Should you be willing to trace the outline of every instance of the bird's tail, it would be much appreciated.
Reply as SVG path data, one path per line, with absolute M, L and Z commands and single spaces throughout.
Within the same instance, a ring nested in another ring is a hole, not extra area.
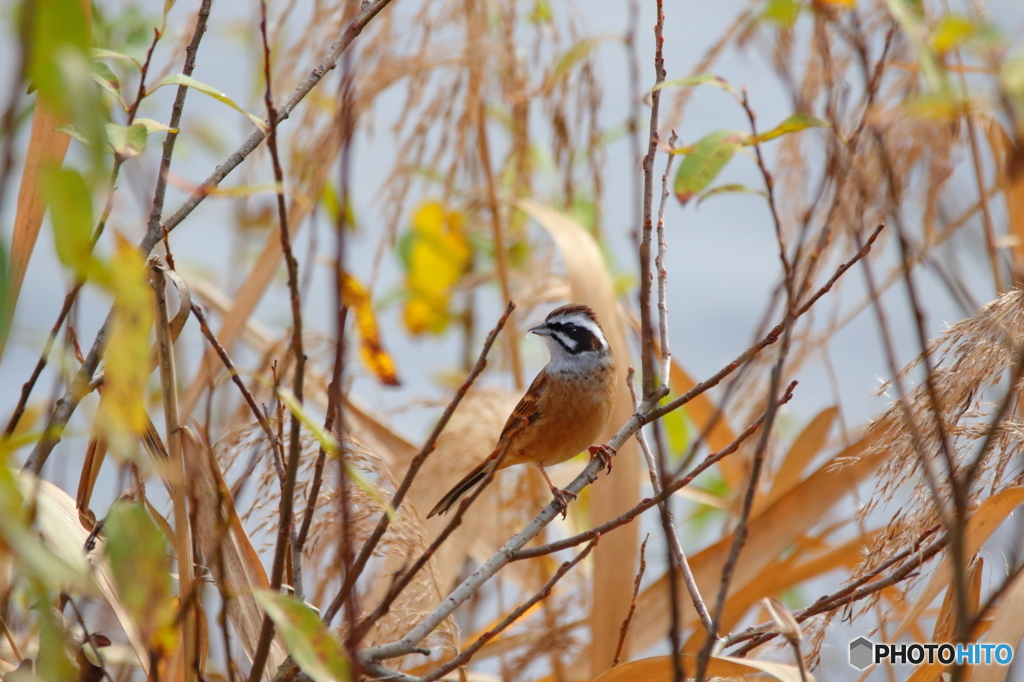
M 481 482 L 495 466 L 496 462 L 495 458 L 488 458 L 472 470 L 443 497 L 427 515 L 428 519 L 439 514 L 444 514 L 465 495 Z

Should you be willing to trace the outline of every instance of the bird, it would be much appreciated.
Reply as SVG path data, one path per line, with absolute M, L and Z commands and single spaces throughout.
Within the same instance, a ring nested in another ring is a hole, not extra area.
M 585 304 L 571 303 L 552 310 L 543 323 L 527 331 L 545 340 L 551 359 L 538 374 L 510 415 L 491 454 L 472 470 L 439 501 L 426 517 L 444 514 L 485 479 L 492 470 L 527 463 L 536 465 L 549 487 L 556 502 L 565 516 L 569 497 L 576 498 L 575 493 L 557 488 L 551 481 L 545 468 L 568 460 L 586 449 L 592 458 L 598 458 L 611 472 L 611 447 L 593 445 L 611 418 L 617 382 L 616 363 L 595 312 Z

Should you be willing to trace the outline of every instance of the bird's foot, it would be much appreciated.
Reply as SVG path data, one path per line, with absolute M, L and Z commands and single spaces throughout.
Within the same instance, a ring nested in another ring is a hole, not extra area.
M 602 445 L 589 446 L 588 450 L 591 460 L 597 459 L 601 464 L 601 469 L 606 469 L 609 474 L 612 472 L 612 459 L 616 452 L 614 449 L 607 445 Z
M 561 513 L 563 520 L 567 517 L 568 501 L 577 499 L 577 494 L 567 489 L 560 489 L 551 485 L 550 490 L 553 496 L 555 502 Z

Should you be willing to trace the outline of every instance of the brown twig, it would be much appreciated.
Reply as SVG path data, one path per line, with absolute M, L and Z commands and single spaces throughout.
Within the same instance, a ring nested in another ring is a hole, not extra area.
M 674 519 L 670 511 L 666 510 L 664 527 L 666 534 L 666 540 L 672 552 L 675 565 L 679 567 L 692 602 L 708 635 L 712 634 L 712 620 L 698 588 L 696 581 L 682 547 L 678 534 L 675 529 Z M 652 488 L 656 494 L 661 492 L 664 487 L 666 471 L 655 459 L 642 429 L 636 433 L 636 438 L 648 467 Z M 626 381 L 635 407 L 638 403 L 633 380 L 633 371 L 631 367 Z
M 211 329 L 199 304 L 193 303 L 191 309 L 193 315 L 199 323 L 201 331 L 224 365 L 230 377 L 238 388 L 250 410 L 257 420 L 271 445 L 275 457 L 274 462 L 280 478 L 284 475 L 281 460 L 283 456 L 282 446 L 268 420 L 257 404 L 254 398 L 242 380 L 232 360 Z
M 667 242 L 665 234 L 665 222 L 664 218 L 669 194 L 669 179 L 676 154 L 669 153 L 667 159 L 662 180 L 661 200 L 659 206 L 656 227 L 658 246 L 655 262 L 658 285 L 659 335 L 662 364 L 660 380 L 663 387 L 668 386 L 671 370 L 671 355 L 668 330 L 667 279 L 668 273 L 666 260 L 667 254 Z M 670 149 L 674 148 L 678 138 L 673 129 L 667 142 Z
M 302 406 L 306 358 L 302 338 L 303 329 L 301 295 L 299 288 L 298 264 L 292 251 L 284 189 L 284 178 L 279 156 L 277 142 L 278 112 L 273 102 L 271 54 L 266 29 L 267 18 L 265 0 L 260 0 L 261 15 L 260 28 L 263 44 L 265 88 L 264 99 L 268 116 L 267 142 L 271 158 L 276 187 L 280 239 L 286 266 L 292 316 L 291 350 L 295 361 L 292 392 L 298 404 Z M 288 549 L 292 535 L 294 496 L 301 445 L 301 422 L 298 414 L 292 413 L 291 418 L 288 455 L 281 495 L 277 538 L 269 588 L 275 592 L 281 588 Z M 260 682 L 274 632 L 273 622 L 268 615 L 264 615 L 260 636 L 253 658 L 249 682 Z
M 647 543 L 649 539 L 649 533 L 641 544 L 639 569 L 634 581 L 634 587 L 630 607 L 628 612 L 620 628 L 620 635 L 612 665 L 614 667 L 619 664 L 631 621 L 637 605 L 637 600 L 642 579 L 646 569 L 646 564 L 645 555 Z
M 436 447 L 437 441 L 468 391 L 487 365 L 487 356 L 497 337 L 504 327 L 515 306 L 510 300 L 505 311 L 486 339 L 473 369 L 453 397 L 421 449 L 411 461 L 408 470 L 390 502 L 392 510 L 398 511 L 423 464 Z M 347 592 L 353 588 L 355 583 L 389 525 L 391 517 L 388 513 L 382 513 L 377 525 L 364 544 L 352 567 L 351 575 L 346 576 L 345 583 L 324 614 L 323 621 L 330 624 L 344 600 Z
M 514 623 L 535 605 L 549 596 L 554 586 L 575 566 L 588 556 L 600 539 L 599 534 L 579 553 L 572 559 L 561 564 L 552 576 L 541 588 L 538 592 L 510 613 L 492 629 L 485 632 L 475 641 L 451 660 L 422 678 L 421 682 L 433 682 L 468 662 L 474 654 L 491 640 Z M 643 573 L 643 554 L 641 550 L 641 570 L 636 582 L 638 587 Z M 636 597 L 634 592 L 634 608 Z M 623 626 L 628 627 L 628 621 Z
M 172 107 L 169 128 L 164 140 L 153 200 L 148 221 L 147 232 L 155 234 L 159 229 L 166 192 L 168 175 L 182 115 L 184 104 L 189 88 L 179 84 Z M 202 0 L 192 38 L 187 48 L 182 73 L 190 77 L 195 69 L 198 46 L 205 32 L 211 8 L 212 0 Z
M 643 219 L 641 241 L 639 247 L 640 287 L 639 298 L 641 325 L 642 392 L 645 400 L 654 394 L 654 350 L 650 303 L 652 279 L 651 270 L 651 239 L 653 227 L 653 201 L 655 177 L 654 163 L 659 141 L 658 122 L 660 106 L 661 90 L 655 87 L 651 95 L 651 114 L 650 118 L 648 148 L 642 166 L 644 179 L 643 202 Z M 655 86 L 663 82 L 665 78 L 663 51 L 664 37 L 663 39 L 664 16 L 662 0 L 656 0 L 657 19 L 654 29 L 655 39 Z

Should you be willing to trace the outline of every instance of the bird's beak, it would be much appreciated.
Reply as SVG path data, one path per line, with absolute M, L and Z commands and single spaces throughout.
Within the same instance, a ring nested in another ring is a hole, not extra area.
M 542 336 L 550 336 L 552 332 L 546 325 L 539 325 L 528 330 L 528 333 L 531 333 Z

